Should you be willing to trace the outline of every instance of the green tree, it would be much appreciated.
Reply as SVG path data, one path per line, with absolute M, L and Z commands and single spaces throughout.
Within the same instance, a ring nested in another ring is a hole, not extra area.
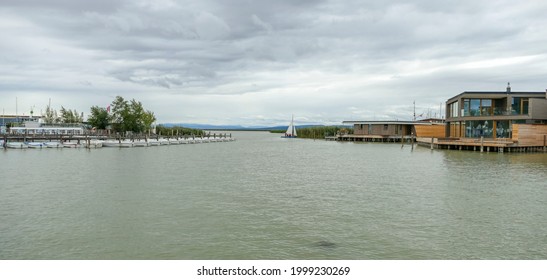
M 91 107 L 91 114 L 88 118 L 88 122 L 91 126 L 96 128 L 99 129 L 106 129 L 106 128 L 109 124 L 110 120 L 108 111 L 104 108 L 96 106 L 92 106 L 94 107 Z
M 134 99 L 128 102 L 122 96 L 117 96 L 112 103 L 112 114 L 110 118 L 113 129 L 118 132 L 123 132 L 130 131 L 138 133 L 146 132 L 156 120 L 153 112 L 145 110 L 141 102 L 137 101 Z
M 65 109 L 62 105 L 61 107 L 60 114 L 61 114 L 60 119 L 60 123 L 70 124 L 79 123 L 83 122 L 83 118 L 80 115 L 76 110 Z
M 126 131 L 124 125 L 124 121 L 126 114 L 127 116 L 128 109 L 128 105 L 127 101 L 125 101 L 123 97 L 119 96 L 117 96 L 111 105 L 112 111 L 110 118 L 111 123 L 114 130 L 115 131 L 119 132 Z
M 53 109 L 48 105 L 44 114 L 43 113 L 44 122 L 47 124 L 51 124 L 60 123 L 60 119 L 58 116 L 57 111 Z
M 145 132 L 148 131 L 149 133 L 152 126 L 152 125 L 156 120 L 156 118 L 153 112 L 148 110 L 143 115 L 143 117 L 142 117 L 145 128 Z

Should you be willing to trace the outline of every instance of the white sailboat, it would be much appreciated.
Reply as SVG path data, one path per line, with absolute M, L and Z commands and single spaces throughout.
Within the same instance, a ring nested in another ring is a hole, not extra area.
M 294 117 L 293 115 L 290 123 L 287 129 L 287 130 L 282 138 L 297 138 L 297 133 L 296 128 L 294 125 Z

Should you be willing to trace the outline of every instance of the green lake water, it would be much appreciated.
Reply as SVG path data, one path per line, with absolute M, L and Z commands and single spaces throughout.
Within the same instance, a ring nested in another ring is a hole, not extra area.
M 0 150 L 0 259 L 547 259 L 547 154 L 538 153 L 519 154 L 437 150 L 398 144 L 347 143 L 280 138 L 280 134 L 261 132 L 233 132 L 236 142 L 194 144 L 125 149 L 105 148 L 93 150 L 80 149 Z

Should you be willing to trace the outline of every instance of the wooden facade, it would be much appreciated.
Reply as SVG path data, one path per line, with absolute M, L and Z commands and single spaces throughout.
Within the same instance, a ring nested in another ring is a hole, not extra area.
M 417 124 L 414 126 L 416 133 L 416 137 L 427 138 L 441 138 L 445 137 L 445 133 L 446 129 L 444 124 Z
M 367 135 L 390 136 L 408 136 L 412 134 L 412 129 L 413 129 L 412 125 L 408 124 L 386 123 L 380 123 L 376 124 L 370 123 L 363 123 L 359 124 L 354 124 L 354 135 Z
M 537 124 L 513 124 L 513 131 L 512 140 L 516 142 L 518 146 L 524 147 L 525 146 L 546 146 L 547 136 L 547 125 Z

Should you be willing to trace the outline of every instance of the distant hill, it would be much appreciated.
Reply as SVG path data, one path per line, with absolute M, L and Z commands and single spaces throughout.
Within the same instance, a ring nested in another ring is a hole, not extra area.
M 201 124 L 179 123 L 164 123 L 163 126 L 168 127 L 172 127 L 177 126 L 196 129 L 211 130 L 237 130 L 260 131 L 282 130 L 286 130 L 289 126 L 279 126 L 265 127 L 255 126 L 247 127 L 239 125 L 219 125 Z M 298 125 L 295 127 L 299 128 L 320 127 L 325 125 Z

